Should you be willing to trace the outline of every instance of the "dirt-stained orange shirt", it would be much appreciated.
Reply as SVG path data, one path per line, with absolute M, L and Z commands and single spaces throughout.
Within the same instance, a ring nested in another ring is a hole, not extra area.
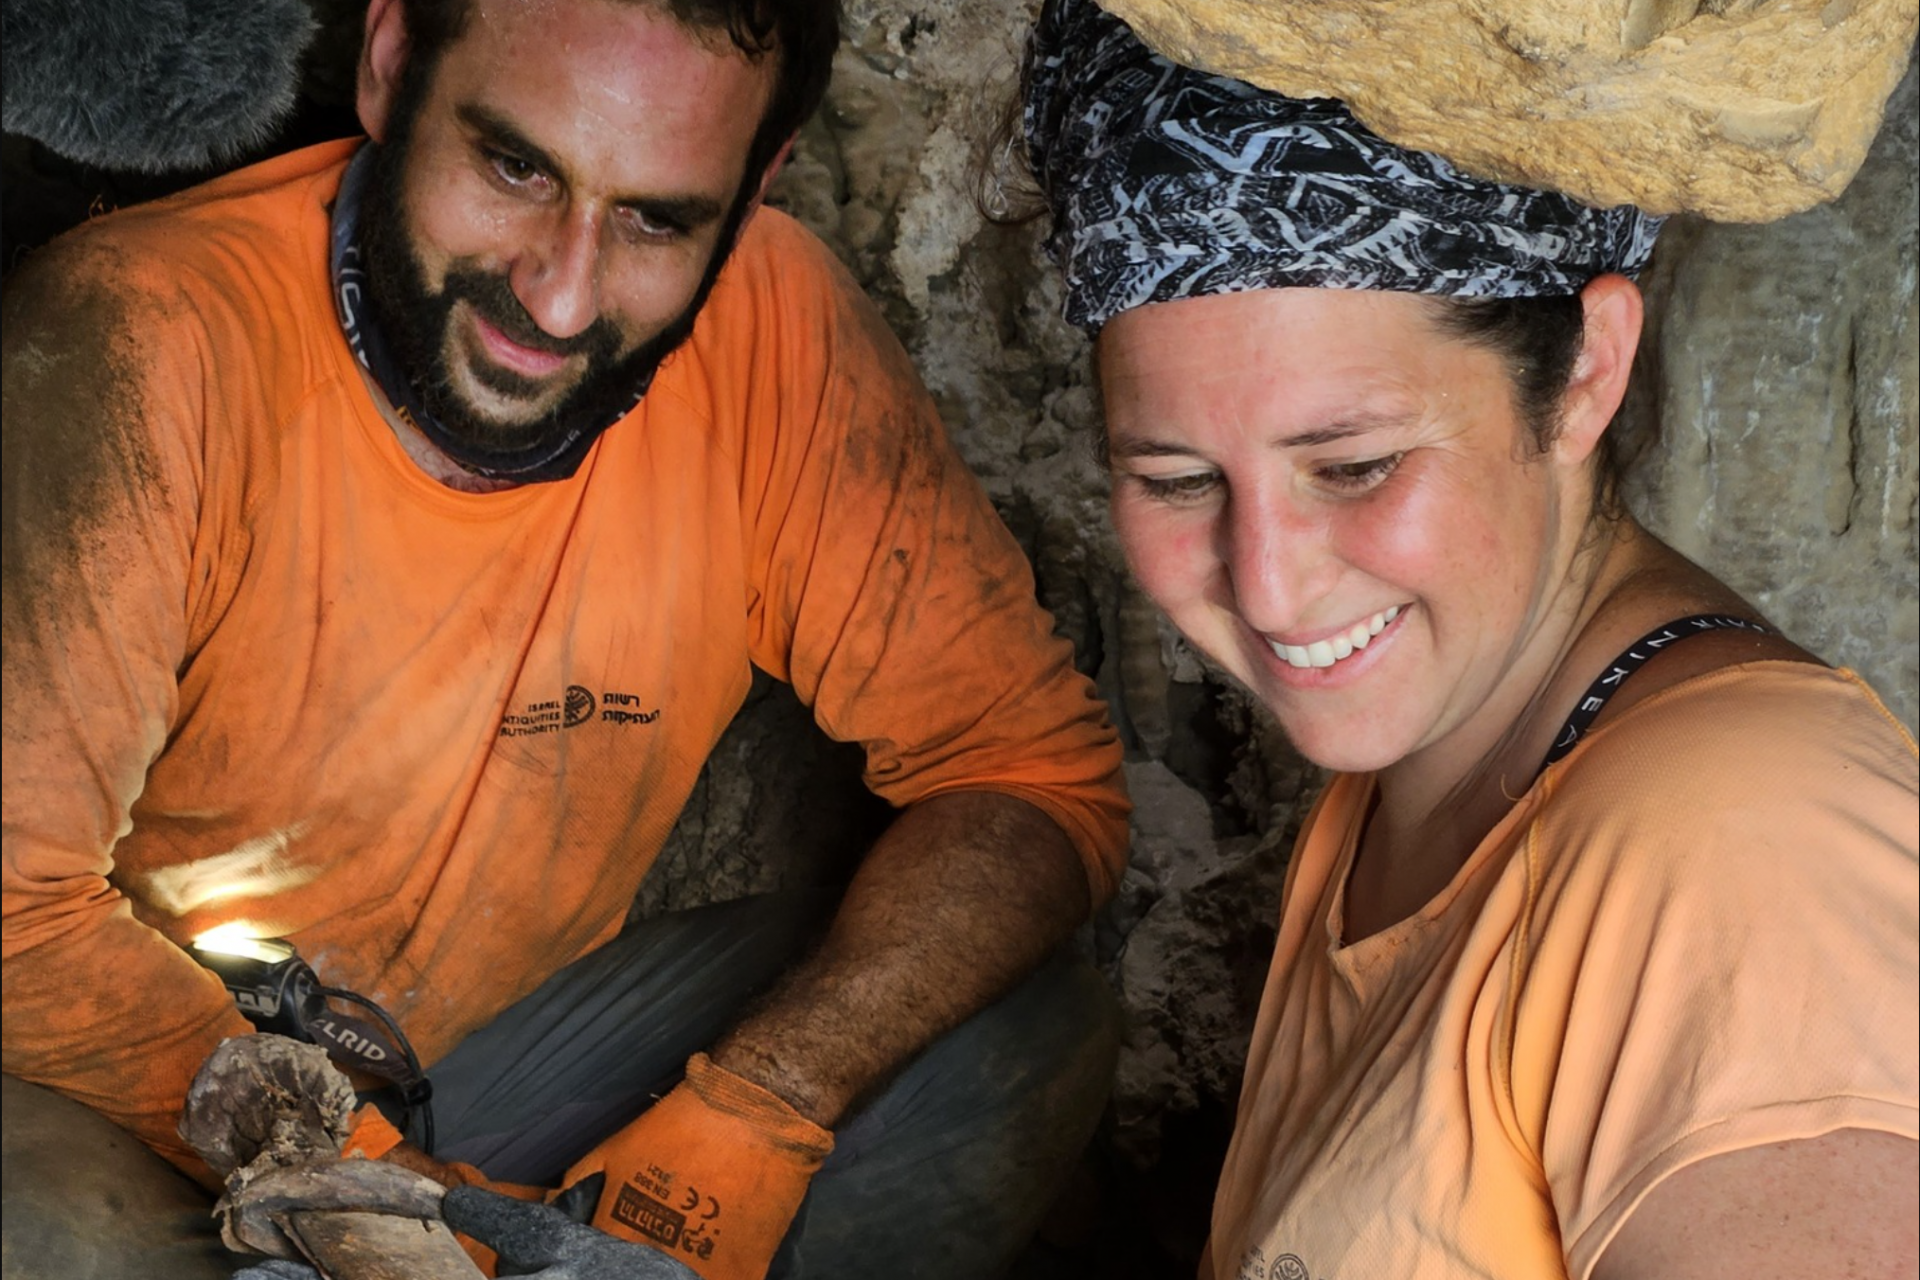
M 168 200 L 96 220 L 23 264 L 5 316 L 4 1070 L 73 1095 L 179 1159 L 174 1127 L 189 1077 L 221 1036 L 248 1030 L 223 988 L 181 948 L 202 931 L 233 921 L 293 942 L 328 982 L 360 991 L 395 1013 L 429 1063 L 555 970 L 614 936 L 708 753 L 749 690 L 750 664 L 794 685 L 829 734 L 865 746 L 869 786 L 895 805 L 962 788 L 1006 792 L 1050 813 L 1080 850 L 1097 901 L 1124 867 L 1125 817 L 1115 733 L 1043 612 L 1022 554 L 947 441 L 929 400 L 886 325 L 817 240 L 777 211 L 754 217 L 695 329 L 630 417 L 602 436 L 573 478 L 480 496 L 447 490 L 416 469 L 376 410 L 337 325 L 327 275 L 328 207 L 352 143 L 297 151 Z
M 1850 673 L 1771 661 L 1726 669 L 1675 685 L 1622 712 L 1545 773 L 1430 904 L 1400 925 L 1343 946 L 1344 883 L 1374 793 L 1371 776 L 1336 777 L 1301 834 L 1286 885 L 1279 936 L 1213 1214 L 1209 1277 L 1219 1280 L 1370 1280 L 1436 1277 L 1584 1280 L 1637 1203 L 1677 1169 L 1718 1154 L 1854 1127 L 1916 1137 L 1920 1104 L 1920 788 L 1913 740 Z

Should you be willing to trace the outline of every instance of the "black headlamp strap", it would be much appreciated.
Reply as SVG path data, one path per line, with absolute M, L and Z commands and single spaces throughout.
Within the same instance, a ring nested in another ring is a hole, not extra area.
M 370 1021 L 329 1008 L 305 1019 L 305 1027 L 314 1042 L 324 1049 L 330 1058 L 341 1064 L 402 1085 L 409 1083 L 417 1073 L 387 1032 Z
M 431 1152 L 433 1132 L 430 1081 L 399 1023 L 376 1002 L 349 989 L 324 986 L 311 966 L 285 940 L 267 940 L 243 948 L 205 938 L 192 946 L 196 959 L 215 974 L 232 995 L 239 1010 L 258 1029 L 320 1046 L 335 1063 L 390 1081 L 409 1115 L 419 1108 L 423 1147 Z M 376 1022 L 336 1011 L 328 1001 L 351 1003 L 370 1013 Z
M 368 278 L 359 241 L 360 214 L 374 165 L 376 143 L 361 146 L 344 172 L 331 214 L 329 258 L 331 279 L 337 314 L 350 350 L 386 396 L 396 413 L 463 469 L 488 478 L 528 483 L 570 478 L 601 433 L 629 414 L 645 395 L 652 375 L 641 381 L 632 398 L 611 420 L 572 428 L 522 450 L 489 450 L 451 433 L 420 404 L 412 384 L 393 355 L 369 305 Z

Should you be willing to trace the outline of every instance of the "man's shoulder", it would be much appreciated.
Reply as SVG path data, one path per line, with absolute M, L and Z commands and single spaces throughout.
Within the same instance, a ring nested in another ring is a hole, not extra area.
M 255 293 L 273 294 L 276 281 L 294 289 L 307 289 L 324 275 L 326 211 L 354 143 L 343 141 L 301 149 L 235 171 L 167 197 L 96 216 L 28 257 L 28 265 L 42 258 L 40 271 L 18 273 L 23 288 L 59 275 L 93 281 L 128 298 L 203 294 L 210 300 L 237 302 Z
M 778 209 L 762 208 L 749 220 L 710 298 L 710 308 L 736 317 L 742 311 L 808 318 L 809 323 L 854 299 L 863 307 L 869 305 L 857 281 L 825 242 L 798 219 Z
M 23 422 L 41 421 L 52 432 L 84 402 L 97 414 L 118 415 L 117 404 L 142 407 L 126 424 L 131 434 L 163 434 L 223 419 L 259 430 L 282 421 L 328 366 L 314 354 L 332 332 L 319 319 L 333 314 L 326 280 L 324 199 L 349 148 L 337 144 L 285 155 L 159 201 L 100 216 L 35 251 L 9 276 L 5 293 L 5 358 L 9 419 L 19 407 Z M 62 390 L 76 368 L 90 371 L 85 387 Z
M 735 257 L 755 263 L 784 261 L 836 272 L 842 271 L 839 261 L 822 238 L 796 217 L 780 209 L 763 206 L 753 214 L 742 231 Z
M 364 139 L 342 138 L 289 151 L 234 170 L 140 208 L 178 216 L 269 217 L 282 205 L 324 208 L 337 190 L 340 176 Z
M 825 384 L 853 378 L 872 396 L 891 386 L 906 395 L 921 395 L 919 379 L 896 334 L 844 264 L 818 236 L 794 218 L 776 209 L 762 209 L 749 221 L 732 256 L 717 279 L 688 346 L 688 354 L 664 367 L 661 385 L 681 388 L 683 394 L 736 402 L 743 411 L 742 390 L 758 382 L 797 404 L 818 406 Z M 746 397 L 765 405 L 764 397 Z

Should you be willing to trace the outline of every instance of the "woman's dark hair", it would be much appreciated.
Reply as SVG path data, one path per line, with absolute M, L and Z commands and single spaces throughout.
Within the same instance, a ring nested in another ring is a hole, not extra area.
M 1542 452 L 1551 445 L 1560 428 L 1563 401 L 1582 348 L 1584 332 L 1583 305 L 1579 295 L 1541 297 L 1460 299 L 1436 298 L 1438 326 L 1443 333 L 1491 351 L 1503 359 L 1513 384 L 1515 408 L 1534 433 L 1536 447 Z M 1615 430 L 1604 432 L 1595 450 L 1595 500 L 1600 513 L 1619 515 L 1621 457 Z
M 779 59 L 772 95 L 750 146 L 745 177 L 748 186 L 756 184 L 785 143 L 814 112 L 824 98 L 841 33 L 840 0 L 622 0 L 654 7 L 688 28 L 701 31 L 725 31 L 734 46 L 752 61 L 773 52 Z M 464 32 L 472 12 L 471 0 L 401 0 L 409 41 L 409 75 L 427 80 L 446 48 Z
M 1505 361 L 1513 384 L 1515 408 L 1534 435 L 1536 449 L 1545 450 L 1559 433 L 1563 401 L 1581 351 L 1584 332 L 1584 306 L 1579 295 L 1539 297 L 1458 299 L 1434 297 L 1439 329 L 1443 334 L 1490 350 Z M 1004 97 L 988 126 L 977 135 L 971 170 L 975 206 L 987 221 L 1016 226 L 1053 213 L 1027 154 L 1022 124 L 1023 91 Z M 1611 518 L 1624 513 L 1619 495 L 1623 456 L 1617 429 L 1604 432 L 1595 450 L 1595 510 Z
M 1562 402 L 1580 352 L 1583 334 L 1583 305 L 1578 295 L 1547 297 L 1458 299 L 1437 298 L 1440 328 L 1448 335 L 1490 350 L 1505 360 L 1514 384 L 1516 409 L 1534 429 L 1540 449 L 1547 448 L 1557 433 Z

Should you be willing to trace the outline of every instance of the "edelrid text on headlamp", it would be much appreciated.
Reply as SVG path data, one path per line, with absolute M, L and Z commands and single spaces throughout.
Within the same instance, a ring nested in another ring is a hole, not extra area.
M 198 936 L 191 947 L 197 960 L 221 979 L 241 1013 L 259 1030 L 322 1046 L 336 1062 L 391 1081 L 404 1108 L 403 1130 L 417 1108 L 421 1119 L 419 1146 L 431 1155 L 433 1142 L 430 1083 L 396 1021 L 380 1006 L 353 991 L 325 986 L 292 945 L 283 940 L 256 938 L 241 925 L 229 924 Z M 373 1013 L 381 1026 L 329 1008 L 330 998 L 356 1004 Z

